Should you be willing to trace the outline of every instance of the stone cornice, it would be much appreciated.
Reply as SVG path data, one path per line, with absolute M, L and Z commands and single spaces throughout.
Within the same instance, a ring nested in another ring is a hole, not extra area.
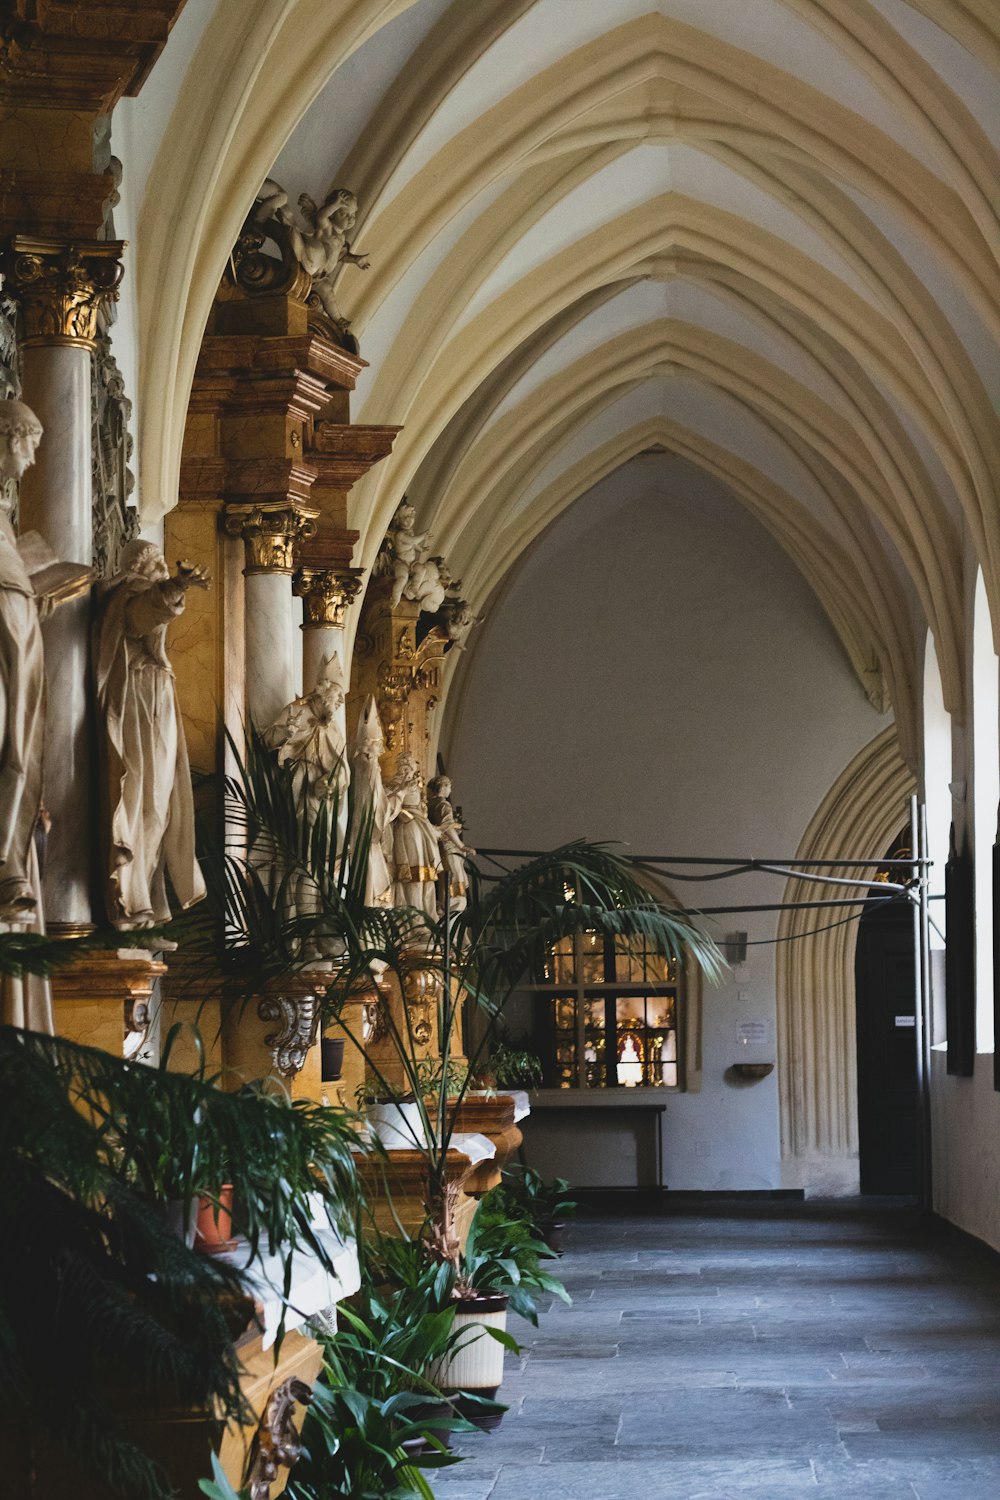
M 360 425 L 320 422 L 316 426 L 307 456 L 309 463 L 317 469 L 320 484 L 333 488 L 348 490 L 376 464 L 389 455 L 401 427 Z
M 218 333 L 205 336 L 198 360 L 197 375 L 223 371 L 283 375 L 294 371 L 303 373 L 342 390 L 353 390 L 358 376 L 367 365 L 366 361 L 314 333 L 283 335 L 232 334 Z
M 15 0 L 0 28 L 0 103 L 109 114 L 121 96 L 137 94 L 166 42 L 185 0 L 50 0 Z

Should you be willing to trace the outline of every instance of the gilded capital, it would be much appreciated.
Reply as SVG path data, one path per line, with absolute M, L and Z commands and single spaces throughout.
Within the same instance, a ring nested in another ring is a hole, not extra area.
M 344 626 L 347 609 L 361 590 L 363 569 L 329 569 L 303 566 L 296 572 L 292 591 L 303 600 L 304 612 L 303 629 Z
M 10 285 L 19 300 L 23 331 L 23 345 L 69 345 L 92 350 L 95 346 L 99 310 L 105 302 L 117 299 L 123 268 L 120 258 L 124 245 L 116 241 L 75 242 L 15 236 L 11 242 L 8 260 Z
M 278 503 L 274 505 L 231 505 L 227 507 L 225 524 L 228 534 L 241 536 L 245 545 L 246 561 L 244 572 L 248 575 L 263 573 L 293 574 L 295 570 L 295 549 L 304 540 L 315 533 L 317 509 Z

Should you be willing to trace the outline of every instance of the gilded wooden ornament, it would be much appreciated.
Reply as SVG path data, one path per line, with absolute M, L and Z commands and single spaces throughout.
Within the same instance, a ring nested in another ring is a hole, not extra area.
M 291 995 L 284 994 L 263 997 L 258 1004 L 258 1017 L 265 1022 L 279 1022 L 278 1029 L 264 1037 L 270 1051 L 275 1070 L 283 1077 L 291 1077 L 301 1071 L 309 1051 L 316 1041 L 320 1015 L 320 1002 L 316 995 Z
M 293 593 L 303 599 L 304 615 L 303 628 L 343 627 L 348 609 L 361 590 L 363 570 L 357 569 L 340 570 L 309 567 L 301 567 L 296 574 L 293 583 Z
M 291 1469 L 302 1454 L 302 1444 L 299 1432 L 295 1425 L 295 1405 L 308 1406 L 312 1398 L 311 1388 L 299 1378 L 291 1377 L 276 1387 L 269 1397 L 263 1420 L 256 1435 L 247 1475 L 247 1488 L 251 1500 L 270 1500 L 271 1488 L 283 1469 Z
M 310 508 L 278 503 L 274 505 L 231 505 L 227 507 L 225 526 L 228 534 L 242 536 L 246 551 L 246 573 L 295 573 L 295 550 L 302 541 L 315 534 L 318 511 Z
M 94 349 L 97 336 L 99 311 L 105 302 L 116 299 L 124 268 L 119 258 L 124 246 L 116 241 L 71 244 L 63 241 L 16 236 L 11 241 L 10 284 L 18 298 L 23 332 L 22 346 L 61 344 Z

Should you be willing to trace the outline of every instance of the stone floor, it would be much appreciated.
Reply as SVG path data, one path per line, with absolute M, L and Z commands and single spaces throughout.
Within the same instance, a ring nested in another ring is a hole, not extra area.
M 510 1357 L 502 1395 L 511 1407 L 499 1431 L 466 1441 L 467 1461 L 431 1478 L 438 1500 L 838 1500 L 1000 1500 L 1000 1259 L 942 1224 L 896 1204 L 742 1201 L 639 1217 L 589 1218 L 574 1227 L 561 1269 L 575 1302 L 570 1309 L 556 1302 L 536 1330 L 518 1322 L 523 1354 Z

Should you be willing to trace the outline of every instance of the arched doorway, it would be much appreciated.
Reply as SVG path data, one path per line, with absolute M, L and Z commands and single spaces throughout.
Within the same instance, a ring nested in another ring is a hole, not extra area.
M 916 979 L 913 912 L 909 901 L 869 908 L 860 921 L 855 963 L 860 1190 L 864 1194 L 916 1194 L 919 1189 L 919 1132 L 917 1078 Z M 908 836 L 900 836 L 887 858 L 909 858 Z

